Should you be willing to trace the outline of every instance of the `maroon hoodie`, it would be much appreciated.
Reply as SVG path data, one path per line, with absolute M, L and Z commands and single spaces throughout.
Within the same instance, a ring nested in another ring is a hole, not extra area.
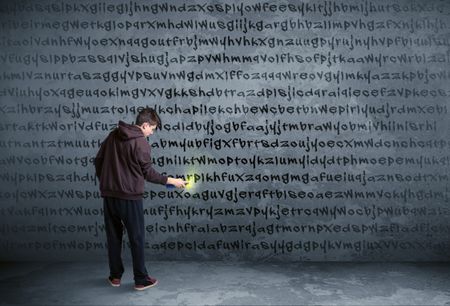
M 162 175 L 153 168 L 151 162 L 151 153 L 150 146 L 139 127 L 119 121 L 118 127 L 111 132 L 102 144 L 97 154 L 94 162 L 97 177 L 99 178 L 101 195 L 103 197 L 112 197 L 131 200 L 135 200 L 142 199 L 145 181 L 163 185 L 167 184 L 167 176 Z

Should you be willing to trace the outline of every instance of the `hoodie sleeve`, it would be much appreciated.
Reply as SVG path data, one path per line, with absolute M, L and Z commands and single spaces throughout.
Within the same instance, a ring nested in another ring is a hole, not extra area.
M 105 145 L 106 139 L 101 145 L 99 150 L 94 160 L 95 169 L 95 173 L 98 179 L 100 179 L 100 175 L 101 175 L 104 157 Z
M 168 177 L 161 174 L 152 167 L 150 151 L 150 146 L 145 140 L 145 143 L 140 142 L 136 149 L 137 151 L 137 157 L 145 179 L 147 181 L 157 184 L 166 185 Z

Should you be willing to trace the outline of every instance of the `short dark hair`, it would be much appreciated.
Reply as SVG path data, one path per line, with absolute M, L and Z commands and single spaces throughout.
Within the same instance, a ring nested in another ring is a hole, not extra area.
M 146 122 L 150 124 L 151 125 L 156 125 L 160 130 L 161 128 L 161 122 L 160 118 L 154 109 L 149 107 L 146 107 L 139 112 L 136 119 L 136 125 L 141 125 L 145 123 Z

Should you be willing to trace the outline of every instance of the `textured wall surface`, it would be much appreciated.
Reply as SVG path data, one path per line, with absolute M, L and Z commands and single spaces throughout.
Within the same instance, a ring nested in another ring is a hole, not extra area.
M 163 128 L 150 138 L 155 168 L 160 172 L 190 180 L 190 188 L 178 191 L 147 183 L 144 203 L 146 226 L 147 254 L 149 258 L 186 259 L 361 261 L 398 260 L 421 261 L 449 260 L 449 187 L 450 3 L 446 1 L 198 1 L 191 5 L 178 1 L 64 1 L 1 1 L 0 6 L 0 171 L 0 260 L 92 259 L 106 256 L 102 204 L 92 162 L 102 140 L 120 119 L 132 123 L 141 106 L 155 107 L 163 120 Z

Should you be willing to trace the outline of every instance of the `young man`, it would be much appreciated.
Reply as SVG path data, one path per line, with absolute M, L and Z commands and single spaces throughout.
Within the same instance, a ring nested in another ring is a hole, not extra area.
M 111 132 L 102 144 L 95 158 L 95 168 L 103 201 L 105 226 L 107 238 L 110 275 L 108 279 L 112 286 L 120 286 L 120 282 L 124 269 L 121 257 L 123 226 L 127 229 L 132 255 L 135 290 L 142 290 L 157 285 L 157 280 L 149 276 L 145 267 L 144 248 L 144 242 L 145 234 L 144 230 L 143 197 L 145 181 L 163 185 L 171 184 L 178 188 L 183 188 L 187 182 L 181 179 L 168 178 L 152 168 L 150 146 L 145 137 L 152 135 L 157 126 L 161 129 L 161 122 L 159 117 L 153 109 L 147 107 L 138 114 L 135 125 L 131 125 L 119 120 L 118 127 Z

